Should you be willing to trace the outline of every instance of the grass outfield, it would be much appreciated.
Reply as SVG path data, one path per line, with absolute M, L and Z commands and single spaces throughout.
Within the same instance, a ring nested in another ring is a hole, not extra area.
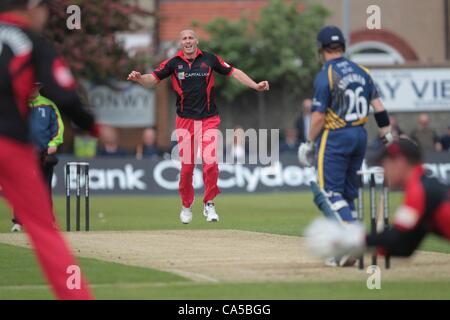
M 450 282 L 415 281 L 411 282 L 383 281 L 381 290 L 368 290 L 364 282 L 348 281 L 329 283 L 312 282 L 276 283 L 196 283 L 188 279 L 166 272 L 85 258 L 80 258 L 80 263 L 93 287 L 95 296 L 102 299 L 292 299 L 314 298 L 335 299 L 345 298 L 364 299 L 413 299 L 417 298 L 432 299 L 450 299 Z M 307 193 L 290 194 L 237 195 L 224 195 L 218 198 L 216 204 L 222 221 L 217 224 L 207 224 L 201 215 L 201 202 L 194 205 L 194 222 L 188 226 L 181 225 L 178 220 L 179 204 L 178 198 L 173 196 L 143 197 L 104 197 L 96 196 L 91 199 L 91 225 L 93 230 L 159 230 L 192 229 L 234 229 L 288 235 L 300 235 L 307 224 L 319 214 L 311 202 L 311 195 Z M 51 297 L 29 249 L 0 244 L 0 299 L 46 299 Z M 430 236 L 421 248 L 424 250 L 450 253 L 450 246 L 445 242 Z M 0 232 L 9 232 L 10 224 L 8 210 L 4 203 L 0 201 Z M 64 226 L 64 198 L 58 197 L 54 200 L 60 223 Z M 400 194 L 392 194 L 391 201 L 392 210 L 400 201 Z

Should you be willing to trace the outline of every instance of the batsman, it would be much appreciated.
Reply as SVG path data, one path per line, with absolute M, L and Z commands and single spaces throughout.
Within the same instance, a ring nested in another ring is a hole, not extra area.
M 317 38 L 319 56 L 324 62 L 323 67 L 316 77 L 314 84 L 314 95 L 310 128 L 307 141 L 299 146 L 298 155 L 300 163 L 306 166 L 316 166 L 318 177 L 319 188 L 313 188 L 315 199 L 322 198 L 321 210 L 328 216 L 332 213 L 336 214 L 336 219 L 345 222 L 351 222 L 356 218 L 356 214 L 354 201 L 357 197 L 357 191 L 358 179 L 357 172 L 361 167 L 365 155 L 367 142 L 367 133 L 364 126 L 368 121 L 370 105 L 374 108 L 375 121 L 380 129 L 380 135 L 386 145 L 393 141 L 388 114 L 380 100 L 378 91 L 367 69 L 349 60 L 344 57 L 346 46 L 344 37 L 340 29 L 334 26 L 326 26 L 319 31 Z M 334 260 L 326 264 L 335 265 Z

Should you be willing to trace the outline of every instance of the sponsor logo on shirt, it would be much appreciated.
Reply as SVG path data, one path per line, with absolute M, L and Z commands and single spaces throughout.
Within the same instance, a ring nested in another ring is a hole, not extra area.
M 209 73 L 207 72 L 190 72 L 192 73 L 186 72 L 178 72 L 177 76 L 179 80 L 183 80 L 187 78 L 196 77 L 205 77 L 209 76 Z

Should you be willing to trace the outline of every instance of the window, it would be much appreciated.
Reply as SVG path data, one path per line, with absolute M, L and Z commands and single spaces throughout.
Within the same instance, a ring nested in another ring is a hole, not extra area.
M 350 46 L 347 51 L 350 58 L 355 62 L 363 65 L 370 66 L 389 65 L 393 65 L 404 64 L 405 60 L 399 52 L 391 46 L 386 44 L 382 42 L 374 41 L 363 41 Z

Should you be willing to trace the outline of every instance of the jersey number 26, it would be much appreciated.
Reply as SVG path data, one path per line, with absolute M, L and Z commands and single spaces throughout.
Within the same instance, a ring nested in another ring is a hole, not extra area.
M 360 94 L 364 91 L 363 87 L 360 86 L 355 89 L 356 90 L 348 89 L 345 92 L 345 96 L 348 100 L 348 107 L 347 112 L 345 116 L 345 121 L 350 122 L 359 120 L 367 116 L 368 112 L 368 103 L 366 97 Z

